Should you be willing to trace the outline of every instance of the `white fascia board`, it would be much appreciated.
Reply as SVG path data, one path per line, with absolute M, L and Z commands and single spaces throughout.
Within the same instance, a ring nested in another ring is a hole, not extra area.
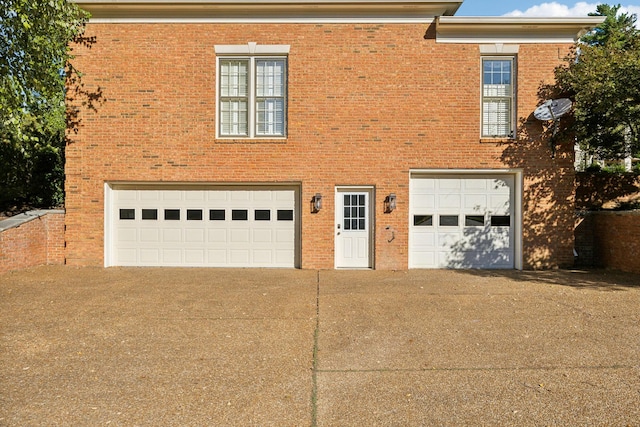
M 436 41 L 440 43 L 464 43 L 481 44 L 502 43 L 506 44 L 531 43 L 573 43 L 586 33 L 604 21 L 605 17 L 552 18 L 474 17 L 442 17 L 436 19 Z
M 463 1 L 441 0 L 306 0 L 301 1 L 287 0 L 275 2 L 263 0 L 220 1 L 216 0 L 199 0 L 171 2 L 163 0 L 111 0 L 70 0 L 91 14 L 90 23 L 198 23 L 202 22 L 227 23 L 317 23 L 416 22 L 431 22 L 436 16 L 453 15 L 461 5 Z

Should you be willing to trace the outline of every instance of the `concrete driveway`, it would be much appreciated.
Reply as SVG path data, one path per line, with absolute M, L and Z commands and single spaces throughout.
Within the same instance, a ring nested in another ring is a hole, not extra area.
M 351 271 L 99 268 L 44 267 L 0 275 L 0 425 L 237 426 L 589 425 L 640 425 L 640 276 L 609 272 Z

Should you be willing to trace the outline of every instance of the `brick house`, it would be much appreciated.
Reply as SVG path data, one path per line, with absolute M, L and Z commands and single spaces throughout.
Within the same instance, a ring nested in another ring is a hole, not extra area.
M 601 18 L 474 18 L 454 16 L 462 1 L 398 0 L 221 1 L 203 0 L 194 2 L 78 0 L 79 5 L 93 14 L 85 35 L 96 37 L 91 46 L 75 46 L 75 65 L 84 75 L 85 89 L 103 94 L 97 109 L 80 108 L 80 125 L 66 151 L 66 263 L 71 265 L 140 266 L 186 266 L 409 269 L 413 268 L 549 268 L 573 263 L 574 189 L 573 146 L 559 145 L 553 158 L 543 124 L 534 118 L 540 84 L 553 82 L 553 72 L 579 35 L 601 22 Z

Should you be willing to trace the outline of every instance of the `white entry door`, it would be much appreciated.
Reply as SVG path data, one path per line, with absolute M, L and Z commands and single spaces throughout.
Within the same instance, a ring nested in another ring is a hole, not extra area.
M 371 268 L 371 238 L 372 224 L 370 216 L 370 209 L 371 189 L 355 188 L 336 188 L 336 195 L 335 260 L 335 268 Z

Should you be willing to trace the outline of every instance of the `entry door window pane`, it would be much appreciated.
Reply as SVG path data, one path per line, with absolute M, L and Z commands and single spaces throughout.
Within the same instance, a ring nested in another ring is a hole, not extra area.
M 350 230 L 361 231 L 366 230 L 366 199 L 365 195 L 359 195 L 344 195 L 343 201 L 344 205 L 344 230 Z

